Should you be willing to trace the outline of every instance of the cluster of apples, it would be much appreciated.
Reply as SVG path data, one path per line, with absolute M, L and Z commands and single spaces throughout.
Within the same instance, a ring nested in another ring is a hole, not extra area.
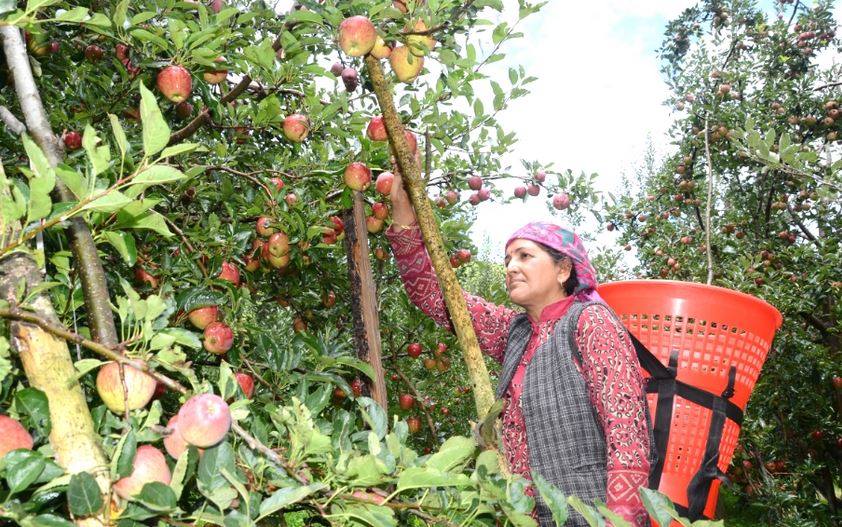
M 194 446 L 202 453 L 203 449 L 211 447 L 221 442 L 230 430 L 232 421 L 229 405 L 220 397 L 209 392 L 192 396 L 168 422 L 166 434 L 163 441 L 165 450 L 171 457 L 178 459 L 189 446 Z M 116 493 L 125 500 L 140 494 L 146 483 L 157 482 L 169 484 L 171 480 L 171 473 L 164 455 L 160 449 L 146 443 L 137 448 L 130 474 L 118 480 L 113 487 Z
M 290 245 L 288 235 L 281 230 L 277 220 L 268 216 L 261 216 L 256 221 L 256 230 L 258 237 L 253 241 L 251 250 L 246 258 L 246 269 L 253 272 L 259 268 L 261 260 L 274 269 L 284 269 L 290 264 Z
M 339 26 L 338 37 L 339 44 L 344 53 L 352 57 L 361 57 L 369 54 L 378 59 L 388 59 L 393 72 L 400 82 L 411 83 L 420 75 L 424 64 L 424 58 L 435 46 L 436 42 L 428 33 L 426 23 L 420 17 L 412 21 L 405 28 L 405 44 L 393 46 L 384 41 L 369 18 L 359 15 L 346 18 Z M 342 77 L 349 92 L 351 85 L 355 88 L 358 81 L 356 71 L 351 68 L 342 68 L 338 76 Z M 333 68 L 333 73 L 337 74 Z
M 546 173 L 541 170 L 537 170 L 533 175 L 533 181 L 526 186 L 519 186 L 514 189 L 514 197 L 525 200 L 527 195 L 536 196 L 540 194 L 541 184 L 546 180 Z M 562 192 L 553 196 L 552 202 L 553 207 L 559 210 L 563 210 L 569 207 L 571 203 L 571 198 L 566 192 Z

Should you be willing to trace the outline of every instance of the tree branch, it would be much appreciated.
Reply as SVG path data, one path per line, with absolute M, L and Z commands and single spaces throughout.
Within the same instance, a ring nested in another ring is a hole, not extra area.
M 26 126 L 9 110 L 4 106 L 0 106 L 0 118 L 13 133 L 17 135 L 20 135 L 26 132 Z
M 59 140 L 53 133 L 30 67 L 29 60 L 20 30 L 12 26 L 2 26 L 0 30 L 7 62 L 27 127 L 37 145 L 44 151 L 50 165 L 54 167 L 63 161 L 63 148 Z M 68 236 L 72 251 L 77 260 L 84 293 L 84 297 L 92 332 L 95 340 L 109 346 L 116 346 L 119 340 L 111 309 L 108 287 L 103 267 L 94 241 L 89 228 L 82 219 L 77 217 L 70 220 Z M 55 201 L 70 202 L 75 200 L 72 192 L 57 178 L 53 197 Z

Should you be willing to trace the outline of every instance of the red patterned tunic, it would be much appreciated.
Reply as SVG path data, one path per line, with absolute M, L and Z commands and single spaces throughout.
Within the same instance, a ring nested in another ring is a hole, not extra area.
M 584 310 L 578 324 L 576 342 L 582 356 L 582 364 L 577 366 L 585 379 L 591 400 L 606 436 L 607 454 L 607 506 L 636 526 L 646 525 L 647 516 L 637 490 L 648 482 L 649 460 L 649 439 L 646 419 L 642 408 L 637 403 L 643 395 L 643 380 L 632 345 L 625 336 L 621 325 L 603 306 L 593 305 Z M 526 368 L 538 347 L 548 340 L 557 321 L 564 315 L 573 300 L 571 296 L 545 308 L 538 321 L 531 320 L 533 331 L 522 360 L 505 394 L 506 405 L 502 418 L 505 450 L 512 471 L 530 479 L 529 458 L 524 418 L 521 409 L 522 384 Z M 417 228 L 396 233 L 391 228 L 387 231 L 406 290 L 411 301 L 440 325 L 451 328 L 443 296 Z M 505 352 L 508 328 L 517 312 L 506 307 L 492 304 L 481 298 L 466 293 L 465 297 L 482 350 L 500 363 Z

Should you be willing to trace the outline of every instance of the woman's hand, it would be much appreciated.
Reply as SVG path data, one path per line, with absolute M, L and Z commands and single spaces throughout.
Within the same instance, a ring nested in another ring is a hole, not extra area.
M 412 226 L 417 224 L 417 218 L 411 202 L 403 183 L 401 173 L 395 164 L 394 173 L 394 179 L 391 187 L 390 198 L 392 205 L 392 216 L 393 220 L 392 227 L 395 232 L 401 232 L 407 226 Z

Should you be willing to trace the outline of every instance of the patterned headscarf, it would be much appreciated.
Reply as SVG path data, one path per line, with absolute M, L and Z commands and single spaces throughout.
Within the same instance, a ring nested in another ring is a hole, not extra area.
M 580 238 L 572 231 L 553 224 L 542 222 L 532 222 L 517 230 L 506 243 L 506 248 L 514 239 L 525 239 L 539 243 L 558 251 L 571 259 L 573 263 L 579 283 L 574 292 L 588 299 L 601 299 L 596 292 L 597 284 L 596 273 L 589 259 L 585 248 Z

